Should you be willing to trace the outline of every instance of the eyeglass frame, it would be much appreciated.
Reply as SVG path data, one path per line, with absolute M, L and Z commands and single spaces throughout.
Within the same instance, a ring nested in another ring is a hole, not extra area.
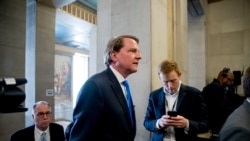
M 45 117 L 50 117 L 52 113 L 53 112 L 49 111 L 47 112 L 43 113 L 45 112 L 39 112 L 35 114 L 36 116 L 40 118 L 44 117 L 45 114 L 47 116 Z

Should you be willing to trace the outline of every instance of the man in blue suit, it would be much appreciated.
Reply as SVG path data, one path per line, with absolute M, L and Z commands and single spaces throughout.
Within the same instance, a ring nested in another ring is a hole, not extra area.
M 206 108 L 202 98 L 201 93 L 198 89 L 182 84 L 180 79 L 181 73 L 175 61 L 164 60 L 159 66 L 158 75 L 164 86 L 150 93 L 148 105 L 147 110 L 144 121 L 144 127 L 152 133 L 151 141 L 197 141 L 197 134 L 207 132 L 208 130 L 208 116 Z
M 33 125 L 17 131 L 10 136 L 10 141 L 42 141 L 42 134 L 44 134 L 45 141 L 65 141 L 64 132 L 63 126 L 60 125 L 55 123 L 51 123 L 51 106 L 45 101 L 39 101 L 35 103 L 33 107 L 32 116 L 34 120 L 35 124 Z
M 130 115 L 128 105 L 126 99 L 125 92 L 125 88 L 122 83 L 129 75 L 136 72 L 138 68 L 139 61 L 142 57 L 138 46 L 139 42 L 138 38 L 134 36 L 128 35 L 121 35 L 110 40 L 108 44 L 104 54 L 105 60 L 105 64 L 107 65 L 107 69 L 89 78 L 82 87 L 79 93 L 77 101 L 76 106 L 73 113 L 73 122 L 69 131 L 69 140 L 72 141 L 134 141 L 136 133 L 135 112 L 133 108 L 132 116 L 132 122 Z
M 247 98 L 241 106 L 236 109 L 230 114 L 219 133 L 219 141 L 250 141 L 250 68 L 249 66 L 245 73 L 243 82 L 243 86 L 244 94 Z

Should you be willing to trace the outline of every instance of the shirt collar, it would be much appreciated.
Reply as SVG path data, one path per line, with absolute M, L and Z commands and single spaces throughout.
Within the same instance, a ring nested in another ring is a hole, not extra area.
M 42 134 L 44 132 L 47 134 L 49 133 L 49 126 L 45 131 L 42 131 L 35 126 L 35 132 L 40 133 L 38 134 Z
M 109 68 L 110 66 L 111 71 L 112 71 L 119 82 L 120 83 L 122 83 L 125 79 L 119 72 L 110 65 Z

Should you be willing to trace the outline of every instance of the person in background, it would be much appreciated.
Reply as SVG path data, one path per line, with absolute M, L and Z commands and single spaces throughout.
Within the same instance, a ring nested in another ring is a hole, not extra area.
M 250 141 L 250 68 L 249 66 L 245 72 L 243 80 L 243 87 L 244 95 L 247 97 L 243 104 L 232 112 L 227 119 L 224 124 L 222 128 L 219 133 L 219 141 Z
M 234 104 L 233 100 L 237 101 L 236 100 L 238 96 L 237 95 L 232 92 L 235 92 L 231 89 L 233 88 L 234 76 L 233 72 L 228 68 L 225 68 L 219 72 L 217 79 L 214 79 L 211 83 L 207 85 L 203 88 L 202 93 L 203 96 L 208 109 L 209 117 L 209 127 L 211 131 L 212 135 L 211 138 L 217 138 L 219 132 L 221 128 L 229 114 L 233 112 L 233 110 L 237 108 L 240 104 Z
M 69 141 L 74 141 L 134 141 L 136 133 L 136 129 L 135 114 L 134 107 L 131 107 L 131 116 L 129 109 L 126 99 L 125 88 L 122 83 L 131 74 L 137 72 L 140 59 L 142 58 L 138 44 L 139 44 L 139 40 L 137 37 L 130 35 L 121 35 L 110 40 L 104 53 L 105 62 L 107 69 L 99 73 L 94 75 L 88 79 L 82 87 L 80 91 L 78 96 L 76 105 L 73 112 L 73 122 L 69 131 Z
M 32 112 L 32 117 L 34 121 L 35 124 L 31 126 L 19 130 L 13 133 L 10 137 L 10 141 L 65 141 L 64 132 L 63 126 L 59 125 L 60 124 L 52 123 L 51 120 L 51 113 L 52 115 L 51 106 L 45 101 L 39 101 L 34 104 Z
M 180 77 L 181 77 L 181 73 L 176 62 L 175 61 L 165 60 L 159 66 L 158 75 L 164 86 L 150 93 L 149 98 L 147 109 L 144 121 L 145 128 L 153 133 L 150 141 L 194 141 L 198 140 L 197 134 L 204 133 L 208 131 L 208 116 L 206 106 L 203 101 L 201 93 L 198 89 L 182 84 Z M 176 112 L 175 116 L 173 111 L 177 111 Z

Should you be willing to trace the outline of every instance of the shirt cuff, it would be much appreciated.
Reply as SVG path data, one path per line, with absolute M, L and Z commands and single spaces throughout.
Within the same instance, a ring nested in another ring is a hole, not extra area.
M 160 125 L 159 124 L 159 118 L 156 123 L 156 129 L 161 129 Z
M 189 120 L 187 120 L 187 125 L 185 129 L 184 130 L 184 131 L 187 135 L 189 131 Z

